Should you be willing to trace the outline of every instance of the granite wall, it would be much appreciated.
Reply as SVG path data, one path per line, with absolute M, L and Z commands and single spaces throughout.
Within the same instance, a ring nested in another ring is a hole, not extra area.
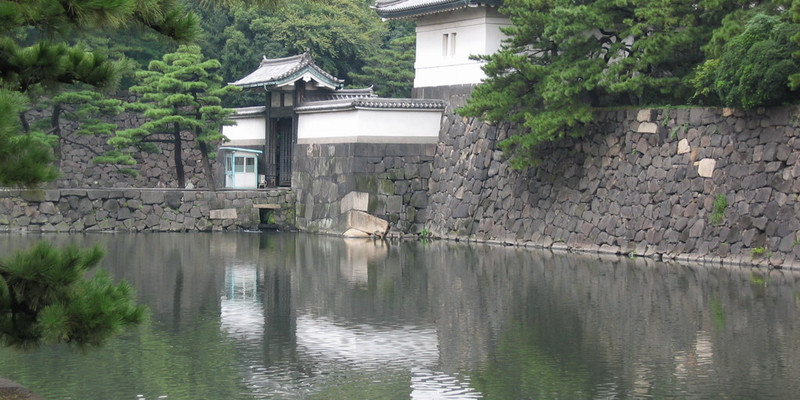
M 0 190 L 0 231 L 58 232 L 107 231 L 127 231 L 131 232 L 148 231 L 213 231 L 255 229 L 262 221 L 279 226 L 294 226 L 294 197 L 291 191 L 284 189 L 249 191 L 223 191 L 136 189 L 60 189 L 38 190 Z
M 138 171 L 138 176 L 120 172 L 119 166 L 93 163 L 93 159 L 113 148 L 107 144 L 108 136 L 77 134 L 78 126 L 75 122 L 61 118 L 58 128 L 59 144 L 56 150 L 60 177 L 48 187 L 69 188 L 125 188 L 129 187 L 152 188 L 178 188 L 178 183 L 173 154 L 173 145 L 169 143 L 159 143 L 160 152 L 152 153 L 140 151 L 133 155 L 138 164 L 125 167 Z M 186 183 L 189 188 L 208 188 L 207 177 L 202 167 L 200 150 L 184 142 L 183 155 Z M 43 104 L 24 113 L 26 120 L 30 125 L 47 124 L 46 130 L 53 130 L 51 116 L 52 110 Z M 108 121 L 123 129 L 140 126 L 146 120 L 139 113 L 124 112 Z M 128 97 L 127 101 L 134 101 L 133 97 Z M 189 132 L 184 132 L 188 139 Z M 221 181 L 221 175 L 216 181 Z
M 55 182 L 55 187 L 64 188 L 123 188 L 130 187 L 153 188 L 179 188 L 173 155 L 173 144 L 160 143 L 161 151 L 154 153 L 140 151 L 133 154 L 137 164 L 130 167 L 139 173 L 135 175 L 120 172 L 120 168 L 113 165 L 93 163 L 93 158 L 112 148 L 106 144 L 107 137 L 74 135 L 68 133 L 61 139 L 59 169 L 60 175 Z M 182 151 L 184 163 L 186 186 L 190 188 L 208 188 L 206 175 L 202 167 L 200 150 L 185 145 Z
M 788 265 L 800 261 L 800 133 L 795 106 L 748 112 L 725 109 L 683 109 L 608 111 L 597 114 L 597 122 L 581 139 L 567 139 L 542 149 L 538 154 L 541 165 L 522 171 L 512 170 L 496 144 L 516 131 L 513 126 L 496 126 L 446 112 L 430 178 L 426 228 L 436 236 L 472 240 L 521 243 L 536 246 L 669 258 L 738 261 Z
M 335 144 L 299 144 L 295 146 L 292 174 L 292 185 L 297 201 L 297 218 L 298 228 L 309 231 L 340 234 L 346 230 L 345 212 L 353 209 L 364 211 L 390 222 L 390 234 L 416 233 L 428 218 L 425 212 L 428 205 L 428 180 L 436 144 L 339 143 Z M 361 208 L 353 199 L 352 194 L 361 194 L 366 200 Z

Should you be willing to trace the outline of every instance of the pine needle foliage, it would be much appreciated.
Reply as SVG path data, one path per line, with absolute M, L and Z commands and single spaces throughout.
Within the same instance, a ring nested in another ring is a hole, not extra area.
M 234 123 L 227 118 L 234 111 L 221 106 L 221 96 L 241 89 L 233 86 L 222 86 L 222 78 L 216 73 L 221 66 L 218 60 L 205 58 L 198 45 L 182 45 L 176 52 L 167 54 L 160 60 L 151 61 L 147 71 L 138 72 L 136 76 L 138 84 L 129 89 L 141 96 L 138 101 L 127 105 L 129 109 L 140 112 L 149 120 L 137 128 L 119 131 L 107 141 L 115 150 L 95 161 L 134 165 L 133 152 L 142 149 L 155 150 L 149 146 L 170 143 L 173 147 L 173 157 L 179 186 L 184 188 L 186 180 L 183 159 L 184 142 L 196 144 L 200 149 L 207 180 L 213 191 L 213 177 L 210 162 L 215 156 L 212 150 L 216 144 L 224 140 L 221 130 L 221 126 Z
M 176 0 L 0 0 L 0 186 L 34 186 L 57 178 L 53 150 L 59 137 L 28 125 L 25 115 L 31 101 L 38 102 L 43 94 L 55 95 L 55 101 L 78 103 L 77 116 L 83 120 L 86 133 L 103 131 L 111 128 L 91 120 L 88 113 L 118 107 L 94 96 L 70 93 L 59 99 L 57 95 L 65 85 L 86 84 L 98 89 L 110 86 L 117 80 L 117 67 L 102 54 L 71 44 L 78 34 L 93 29 L 107 29 L 140 26 L 181 41 L 195 39 L 198 33 L 199 21 Z M 33 348 L 43 343 L 64 343 L 81 347 L 98 346 L 110 336 L 141 321 L 145 316 L 145 308 L 136 304 L 133 290 L 125 281 L 115 284 L 107 273 L 98 272 L 87 278 L 87 272 L 102 259 L 102 251 L 97 248 L 81 250 L 71 246 L 60 250 L 41 242 L 31 250 L 17 253 L 14 257 L 0 262 L 0 344 L 24 349 Z
M 367 57 L 361 72 L 352 72 L 348 75 L 353 81 L 353 86 L 373 86 L 376 93 L 380 96 L 398 98 L 410 97 L 414 79 L 414 66 L 416 37 L 412 35 L 392 39 L 385 48 L 378 49 L 373 55 Z
M 786 0 L 762 1 L 732 0 L 705 1 L 599 0 L 584 1 L 562 0 L 505 0 L 501 11 L 509 16 L 512 25 L 502 30 L 508 36 L 498 53 L 478 58 L 487 61 L 484 68 L 488 79 L 475 89 L 467 105 L 458 111 L 463 115 L 478 117 L 494 122 L 503 121 L 519 124 L 519 133 L 502 142 L 499 147 L 509 156 L 511 165 L 519 169 L 537 165 L 540 145 L 567 137 L 581 137 L 594 120 L 593 111 L 596 107 L 687 104 L 696 91 L 692 84 L 697 68 L 708 58 L 711 51 L 725 47 L 733 32 L 741 32 L 731 21 L 746 20 L 755 13 L 785 14 L 790 2 Z M 786 57 L 787 52 L 760 45 L 749 55 L 754 65 L 766 66 L 768 57 Z M 783 85 L 789 84 L 785 62 L 767 76 L 774 88 L 775 76 L 782 74 Z M 729 100 L 738 95 L 752 95 L 736 88 L 735 82 L 721 83 L 730 94 L 721 95 Z M 728 57 L 736 63 L 742 61 L 735 54 L 744 54 L 743 46 L 732 44 L 727 46 Z
M 71 44 L 79 33 L 92 29 L 108 29 L 141 26 L 179 40 L 191 40 L 198 36 L 199 20 L 176 0 L 0 0 L 0 112 L 0 186 L 33 186 L 56 178 L 58 172 L 53 165 L 53 146 L 57 145 L 59 139 L 51 134 L 28 126 L 24 115 L 31 101 L 39 102 L 42 94 L 56 95 L 65 85 L 86 84 L 101 90 L 117 81 L 118 67 L 101 52 L 87 50 L 82 46 Z M 102 127 L 86 126 L 90 129 Z
M 136 304 L 135 292 L 125 280 L 115 284 L 107 273 L 100 271 L 87 278 L 87 273 L 101 261 L 104 252 L 97 246 L 83 250 L 71 245 L 59 250 L 46 242 L 41 242 L 29 250 L 18 252 L 13 256 L 0 262 L 0 344 L 20 349 L 33 349 L 42 344 L 66 344 L 80 348 L 99 346 L 108 338 L 131 326 L 138 324 L 146 317 L 146 308 Z

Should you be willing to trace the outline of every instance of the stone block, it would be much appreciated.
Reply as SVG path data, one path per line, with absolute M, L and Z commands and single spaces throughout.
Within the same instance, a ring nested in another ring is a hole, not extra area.
M 658 126 L 656 123 L 652 122 L 642 122 L 637 129 L 638 134 L 639 133 L 643 133 L 654 134 L 658 133 Z
M 232 208 L 225 209 L 220 209 L 210 210 L 210 219 L 214 220 L 215 219 L 237 219 L 237 213 L 236 209 Z
M 141 191 L 141 199 L 143 204 L 163 204 L 165 200 L 165 195 L 163 191 Z
M 368 209 L 369 199 L 369 193 L 353 191 L 346 194 L 342 199 L 340 205 L 340 212 L 344 213 L 351 210 L 364 211 L 365 213 Z
M 87 193 L 88 198 L 91 200 L 103 199 L 108 198 L 109 192 L 105 190 L 88 190 Z
M 183 200 L 183 193 L 179 191 L 169 191 L 165 193 L 165 199 L 167 206 L 168 206 L 174 209 L 178 209 L 180 207 Z
M 643 109 L 638 111 L 637 116 L 637 121 L 640 122 L 649 122 L 653 120 L 654 114 L 654 110 L 650 109 Z
M 58 213 L 56 212 L 58 211 L 53 202 L 47 201 L 39 204 L 39 209 L 40 213 L 50 215 Z
M 680 140 L 678 144 L 677 154 L 685 154 L 690 152 L 691 148 L 687 139 L 683 138 L 685 139 Z
M 389 223 L 386 221 L 362 211 L 353 210 L 346 212 L 347 229 L 355 229 L 377 235 L 378 236 L 384 236 L 389 228 Z
M 28 202 L 41 202 L 46 200 L 45 191 L 41 190 L 23 190 L 19 192 L 19 196 L 24 200 Z
M 341 235 L 347 238 L 367 238 L 371 236 L 371 234 L 360 230 L 359 229 L 349 228 Z
M 712 178 L 713 174 L 716 164 L 716 160 L 708 158 L 706 158 L 694 163 L 698 168 L 697 172 L 699 176 L 707 178 Z
M 57 202 L 59 201 L 61 196 L 60 191 L 61 190 L 45 190 L 45 201 Z

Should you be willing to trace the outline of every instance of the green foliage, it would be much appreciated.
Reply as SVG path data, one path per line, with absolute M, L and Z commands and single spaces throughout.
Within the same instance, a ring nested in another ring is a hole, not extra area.
M 425 239 L 431 238 L 432 234 L 431 233 L 427 228 L 423 228 L 419 233 L 418 236 L 422 239 L 424 240 Z
M 16 253 L 14 257 L 0 262 L 0 344 L 22 348 L 32 348 L 40 344 L 63 343 L 80 346 L 99 346 L 109 337 L 132 325 L 140 323 L 145 316 L 146 308 L 136 305 L 134 291 L 125 281 L 115 285 L 107 273 L 99 272 L 86 279 L 86 273 L 102 259 L 103 253 L 97 246 L 83 251 L 72 245 L 59 250 L 43 241 L 29 251 Z
M 705 61 L 704 47 L 713 39 L 722 43 L 733 33 L 713 35 L 723 24 L 724 18 L 738 10 L 771 10 L 775 12 L 785 9 L 785 1 L 760 1 L 726 0 L 710 2 L 600 1 L 575 2 L 570 0 L 506 0 L 501 11 L 509 15 L 512 25 L 502 30 L 509 36 L 498 53 L 484 57 L 487 80 L 474 91 L 470 100 L 459 112 L 464 115 L 478 117 L 494 122 L 505 121 L 519 124 L 520 132 L 500 144 L 500 148 L 509 156 L 512 167 L 523 168 L 537 164 L 536 150 L 542 145 L 568 136 L 579 138 L 593 121 L 592 111 L 597 107 L 651 104 L 685 104 L 695 91 L 691 80 L 697 66 Z
M 487 361 L 488 364 L 471 376 L 474 387 L 488 399 L 521 399 L 525 398 L 546 399 L 592 398 L 591 388 L 596 378 L 592 376 L 591 366 L 580 363 L 580 345 L 575 345 L 571 348 L 562 350 L 566 355 L 552 354 L 548 349 L 545 335 L 526 328 L 519 323 L 513 323 L 510 328 L 500 334 L 496 350 L 497 356 Z M 567 340 L 569 336 L 562 332 L 562 341 Z
M 11 186 L 15 185 L 34 186 L 40 183 L 54 179 L 57 175 L 57 170 L 52 164 L 54 159 L 52 149 L 52 137 L 36 132 L 23 135 L 19 116 L 25 109 L 27 102 L 26 97 L 21 93 L 0 88 L 0 186 Z
M 373 54 L 366 57 L 361 72 L 355 71 L 348 74 L 353 81 L 352 85 L 358 87 L 373 86 L 375 91 L 379 96 L 399 98 L 410 97 L 413 86 L 416 39 L 413 26 L 403 21 L 391 21 L 389 27 L 386 44 Z
M 755 286 L 762 287 L 766 287 L 770 281 L 770 277 L 768 275 L 766 278 L 760 274 L 756 274 L 756 272 L 751 270 L 750 275 L 750 283 L 754 285 Z
M 126 105 L 131 110 L 142 112 L 148 121 L 136 128 L 119 131 L 107 142 L 114 147 L 113 151 L 95 161 L 100 162 L 113 162 L 117 164 L 134 165 L 133 151 L 152 148 L 144 146 L 162 143 L 173 143 L 173 155 L 180 187 L 184 187 L 185 179 L 183 166 L 182 143 L 188 141 L 197 144 L 201 151 L 209 183 L 213 183 L 209 158 L 213 154 L 210 149 L 224 139 L 221 130 L 222 125 L 233 123 L 226 118 L 234 111 L 220 106 L 222 94 L 240 90 L 232 86 L 222 86 L 222 79 L 216 72 L 222 65 L 215 59 L 207 60 L 197 45 L 182 45 L 176 52 L 167 54 L 160 60 L 151 61 L 147 70 L 135 74 L 139 84 L 130 88 L 132 92 L 140 94 L 141 98 L 137 102 Z
M 757 247 L 750 250 L 751 259 L 753 259 L 759 257 L 764 257 L 768 258 L 772 256 L 772 252 L 767 249 L 768 248 L 761 246 L 763 247 Z
M 366 58 L 373 54 L 381 45 L 385 27 L 370 6 L 373 2 L 365 0 L 337 0 L 321 1 L 302 0 L 286 3 L 277 14 L 268 9 L 255 7 L 232 7 L 229 22 L 213 19 L 217 26 L 212 29 L 225 28 L 217 34 L 224 39 L 224 46 L 218 52 L 222 67 L 220 74 L 230 81 L 244 77 L 255 69 L 262 57 L 275 58 L 296 55 L 308 50 L 313 55 L 315 62 L 328 72 L 340 78 L 346 78 L 353 72 L 358 71 L 364 66 Z M 240 95 L 230 100 L 230 104 L 241 105 L 251 105 L 256 101 L 263 102 L 263 92 L 246 99 Z M 208 44 L 218 42 L 210 33 Z
M 719 330 L 724 330 L 726 323 L 726 314 L 725 309 L 723 304 L 717 296 L 714 296 L 711 300 L 710 304 L 712 321 L 714 322 L 714 327 Z
M 800 51 L 800 45 L 791 39 L 800 32 L 800 26 L 784 21 L 779 17 L 759 13 L 753 16 L 746 24 L 743 31 L 729 39 L 722 48 L 719 57 L 707 60 L 698 69 L 697 74 L 692 81 L 696 91 L 695 97 L 704 99 L 707 103 L 733 107 L 738 107 L 748 110 L 758 107 L 778 105 L 796 99 L 797 95 L 789 88 L 789 76 L 795 71 L 800 70 L 800 61 L 791 55 Z
M 65 85 L 86 84 L 99 88 L 112 86 L 117 80 L 119 65 L 111 61 L 102 52 L 86 50 L 85 46 L 72 44 L 74 39 L 87 30 L 117 28 L 125 26 L 141 26 L 183 41 L 192 38 L 197 34 L 198 22 L 194 14 L 184 12 L 175 0 L 97 0 L 88 2 L 76 0 L 48 0 L 22 1 L 0 0 L 0 115 L 0 185 L 11 186 L 19 185 L 30 186 L 56 178 L 52 147 L 57 144 L 57 137 L 30 128 L 24 116 L 31 100 L 41 104 L 40 95 L 47 93 L 56 93 Z M 108 126 L 95 124 L 86 120 L 84 128 L 106 130 Z
M 713 205 L 713 209 L 711 215 L 711 223 L 714 225 L 718 225 L 722 223 L 724 219 L 724 215 L 726 208 L 727 210 L 728 203 L 726 195 L 722 194 L 718 194 L 715 198 Z

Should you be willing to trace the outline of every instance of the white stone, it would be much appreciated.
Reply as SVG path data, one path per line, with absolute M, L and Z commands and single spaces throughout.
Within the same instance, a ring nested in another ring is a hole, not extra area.
M 352 210 L 346 212 L 347 229 L 355 229 L 373 234 L 377 236 L 384 236 L 389 228 L 389 223 L 386 221 L 362 211 Z
M 687 139 L 683 139 L 679 141 L 678 146 L 677 154 L 682 154 L 689 153 L 691 150 Z
M 640 122 L 648 122 L 652 121 L 653 115 L 653 110 L 649 109 L 643 109 L 638 111 L 637 117 L 637 121 Z
M 363 211 L 367 211 L 369 199 L 369 194 L 365 192 L 357 192 L 353 191 L 346 194 L 342 199 L 340 205 L 340 212 L 344 213 L 351 210 Z
M 696 163 L 698 167 L 698 173 L 701 177 L 712 178 L 716 162 L 714 159 L 705 158 L 707 159 L 703 159 Z
M 641 122 L 637 130 L 638 133 L 647 133 L 654 134 L 658 132 L 658 126 L 656 123 L 652 122 Z
M 237 211 L 233 207 L 229 209 L 222 209 L 210 210 L 210 219 L 237 219 Z
M 346 238 L 367 238 L 371 236 L 370 233 L 365 232 L 358 229 L 352 228 L 348 228 L 342 235 Z
M 281 209 L 281 205 L 280 204 L 272 203 L 264 203 L 260 204 L 254 204 L 253 207 L 259 209 Z

